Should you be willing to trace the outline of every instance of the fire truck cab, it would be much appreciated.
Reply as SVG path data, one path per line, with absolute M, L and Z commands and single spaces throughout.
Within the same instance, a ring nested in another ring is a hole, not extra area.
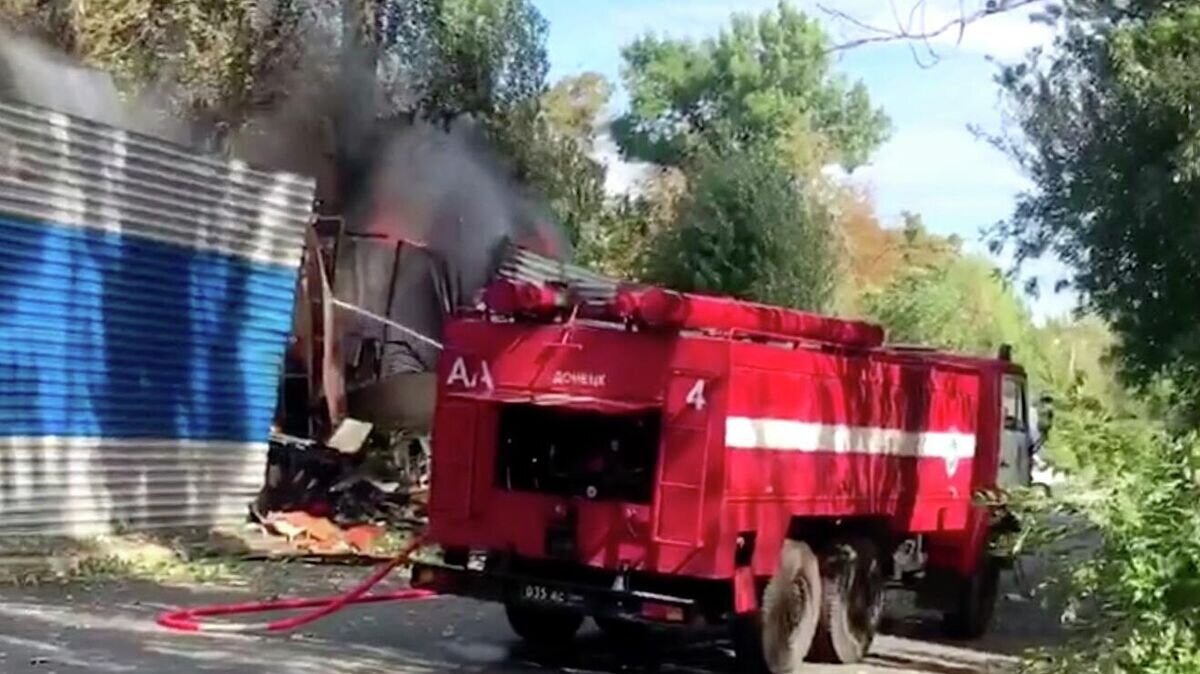
M 415 586 L 504 603 L 513 630 L 534 643 L 562 644 L 591 616 L 603 630 L 624 634 L 642 624 L 729 629 L 745 669 L 796 672 L 804 660 L 850 663 L 863 659 L 878 627 L 886 585 L 901 584 L 916 590 L 922 605 L 943 610 L 947 629 L 961 637 L 979 636 L 990 623 L 1002 561 L 990 553 L 989 541 L 1002 521 L 1002 512 L 976 496 L 1029 483 L 1031 440 L 1024 370 L 1006 358 L 975 358 L 923 349 L 886 346 L 880 327 L 755 304 L 648 288 L 623 288 L 602 302 L 575 302 L 569 290 L 506 280 L 488 289 L 482 309 L 457 316 L 446 328 L 433 433 L 430 538 L 442 548 L 443 561 L 414 568 Z

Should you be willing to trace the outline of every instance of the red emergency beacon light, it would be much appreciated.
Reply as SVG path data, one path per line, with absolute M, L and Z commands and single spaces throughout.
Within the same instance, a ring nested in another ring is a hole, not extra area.
M 484 303 L 488 310 L 499 315 L 520 316 L 550 316 L 565 309 L 568 305 L 567 291 L 563 289 L 529 283 L 500 280 L 488 286 L 484 292 Z
M 414 568 L 415 586 L 503 602 L 514 631 L 533 643 L 562 644 L 591 616 L 605 630 L 623 633 L 652 624 L 692 628 L 728 624 L 744 669 L 792 673 L 807 659 L 852 663 L 865 656 L 876 629 L 886 586 L 913 588 L 922 605 L 942 610 L 951 633 L 970 638 L 988 626 L 1004 559 L 993 558 L 988 541 L 1010 522 L 1002 507 L 979 496 L 1028 482 L 1031 446 L 1023 370 L 1006 358 L 977 358 L 928 350 L 888 347 L 880 326 L 722 298 L 619 284 L 520 250 L 484 294 L 481 308 L 455 317 L 446 327 L 434 425 L 430 536 L 444 551 L 443 561 Z

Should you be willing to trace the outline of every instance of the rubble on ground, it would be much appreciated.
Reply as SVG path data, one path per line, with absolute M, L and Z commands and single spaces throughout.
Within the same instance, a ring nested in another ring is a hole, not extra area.
M 359 422 L 349 420 L 325 443 L 281 435 L 272 435 L 265 486 L 251 507 L 252 517 L 267 533 L 286 539 L 292 548 L 312 555 L 369 554 L 385 532 L 411 532 L 425 526 L 428 476 L 428 438 L 403 432 L 374 432 Z

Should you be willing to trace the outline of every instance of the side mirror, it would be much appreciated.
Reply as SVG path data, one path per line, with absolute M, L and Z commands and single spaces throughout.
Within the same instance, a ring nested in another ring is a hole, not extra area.
M 1042 395 L 1037 402 L 1037 422 L 1039 434 L 1044 438 L 1048 436 L 1053 426 L 1054 414 L 1054 402 L 1052 396 L 1048 395 Z

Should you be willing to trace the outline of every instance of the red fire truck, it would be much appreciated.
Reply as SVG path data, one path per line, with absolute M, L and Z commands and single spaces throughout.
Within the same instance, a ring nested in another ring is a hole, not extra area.
M 990 622 L 1003 560 L 990 553 L 989 541 L 1003 522 L 1001 509 L 978 500 L 978 495 L 1028 482 L 1031 449 L 1024 371 L 1004 354 L 992 359 L 886 345 L 879 326 L 724 299 L 648 288 L 623 288 L 583 301 L 569 288 L 509 278 L 490 286 L 481 310 L 457 316 L 446 328 L 434 425 L 430 536 L 443 550 L 444 561 L 414 568 L 416 586 L 504 603 L 513 630 L 530 642 L 564 644 L 589 616 L 605 631 L 620 632 L 641 624 L 731 628 L 740 661 L 760 671 L 795 672 L 804 660 L 855 662 L 865 655 L 878 626 L 885 586 L 902 583 L 916 590 L 923 606 L 943 610 L 947 627 L 962 638 L 980 635 Z

